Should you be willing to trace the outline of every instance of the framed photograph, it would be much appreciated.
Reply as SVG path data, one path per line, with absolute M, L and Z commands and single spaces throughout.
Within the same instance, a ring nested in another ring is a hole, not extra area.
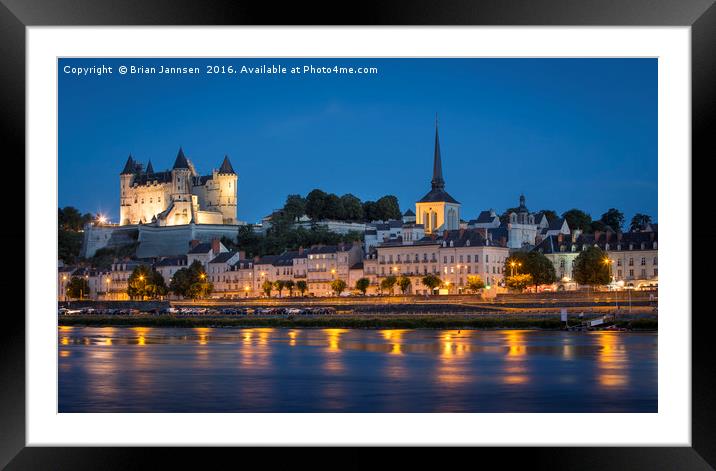
M 692 231 L 691 214 L 708 219 L 709 209 L 691 211 L 693 157 L 713 153 L 716 8 L 711 1 L 668 2 L 626 1 L 615 5 L 554 1 L 447 5 L 389 4 L 362 8 L 351 17 L 312 16 L 310 9 L 271 11 L 246 4 L 147 4 L 141 11 L 104 2 L 0 2 L 3 124 L 11 184 L 25 180 L 25 233 L 8 217 L 7 246 L 25 246 L 25 316 L 8 316 L 3 338 L 2 465 L 12 469 L 136 467 L 151 447 L 177 447 L 171 458 L 186 462 L 194 446 L 478 446 L 499 460 L 506 447 L 516 447 L 513 466 L 710 469 L 716 463 L 712 349 L 704 316 L 694 315 L 693 289 L 710 278 L 692 271 L 692 248 L 706 246 L 709 230 Z M 705 194 L 692 204 L 711 202 Z

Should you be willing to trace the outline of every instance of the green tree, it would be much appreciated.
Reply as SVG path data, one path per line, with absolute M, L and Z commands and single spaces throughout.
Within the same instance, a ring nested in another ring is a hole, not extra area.
M 506 278 L 506 286 L 511 289 L 515 290 L 522 291 L 529 285 L 533 284 L 533 280 L 530 274 L 524 273 L 526 274 L 517 274 Z
M 576 282 L 582 285 L 588 285 L 592 286 L 609 284 L 610 280 L 610 262 L 606 253 L 598 247 L 592 246 L 581 252 L 574 261 L 573 268 L 573 275 Z
M 77 208 L 70 206 L 62 208 L 58 208 L 58 225 L 61 229 L 75 232 L 83 230 L 84 225 L 93 221 L 96 218 L 90 213 L 81 214 Z
M 363 221 L 363 209 L 362 204 L 360 199 L 355 196 L 351 194 L 344 194 L 341 198 L 341 203 L 343 210 L 344 214 L 344 219 L 350 221 Z
M 442 280 L 436 275 L 432 274 L 429 274 L 424 276 L 421 280 L 422 284 L 429 288 L 431 295 L 434 289 L 438 287 L 442 284 Z
M 623 213 L 617 209 L 611 208 L 602 215 L 600 220 L 606 225 L 610 226 L 614 231 L 620 232 L 624 223 L 625 218 Z
M 336 195 L 331 193 L 326 196 L 325 202 L 323 218 L 321 219 L 338 220 L 345 220 L 345 215 L 344 210 L 341 199 Z
M 289 292 L 289 297 L 292 297 L 293 295 L 293 291 L 295 287 L 295 282 L 292 280 L 288 280 L 284 282 L 284 286 Z
M 406 294 L 412 284 L 410 278 L 406 276 L 402 276 L 397 279 L 397 284 L 403 294 Z
M 308 288 L 307 283 L 305 280 L 298 280 L 296 284 L 296 288 L 298 289 L 301 294 L 303 297 Z
M 135 267 L 128 279 L 128 284 L 127 293 L 130 299 L 136 299 L 143 300 L 147 295 L 147 284 L 151 282 L 151 268 L 147 265 L 140 265 Z
M 271 281 L 266 280 L 262 283 L 261 288 L 262 290 L 267 297 L 270 297 L 274 285 Z
M 374 201 L 366 201 L 362 203 L 363 215 L 364 221 L 368 222 L 381 219 L 378 215 L 376 204 Z
M 644 214 L 636 213 L 631 220 L 630 227 L 629 231 L 633 232 L 637 231 L 641 231 L 645 229 L 647 225 L 651 224 L 652 221 L 651 216 Z
M 328 195 L 327 193 L 319 189 L 314 189 L 306 196 L 306 215 L 312 219 L 317 221 L 325 218 Z
M 300 195 L 296 194 L 291 194 L 293 195 L 288 195 L 285 203 L 283 209 L 284 214 L 289 220 L 293 221 L 302 216 L 306 213 L 306 199 Z
M 66 294 L 68 298 L 73 299 L 81 299 L 86 298 L 89 294 L 89 284 L 87 279 L 83 277 L 79 276 L 72 276 L 66 288 Z
M 213 290 L 213 284 L 209 282 L 208 278 L 201 263 L 196 259 L 189 267 L 180 269 L 173 275 L 168 289 L 175 294 L 182 297 L 196 299 L 209 296 Z
M 58 231 L 58 258 L 68 264 L 72 264 L 76 262 L 79 257 L 83 237 L 82 233 L 67 230 L 60 228 Z
M 380 282 L 380 287 L 382 291 L 388 291 L 392 296 L 394 288 L 397 282 L 397 278 L 392 275 L 390 275 L 386 277 Z
M 130 299 L 157 299 L 167 294 L 167 288 L 164 280 L 161 274 L 147 265 L 139 265 L 133 270 L 128 279 L 128 284 L 127 293 Z
M 506 276 L 510 276 L 524 272 L 527 260 L 528 253 L 526 252 L 518 251 L 513 253 L 505 259 L 504 265 L 503 272 Z
M 534 251 L 527 253 L 527 256 L 524 267 L 524 272 L 530 274 L 532 277 L 536 290 L 537 286 L 544 284 L 550 284 L 556 282 L 556 273 L 553 265 L 549 259 L 543 254 L 539 252 Z
M 264 254 L 262 250 L 264 241 L 262 236 L 254 231 L 254 226 L 249 224 L 250 225 L 245 225 L 239 226 L 236 245 L 245 251 L 247 257 L 260 256 Z
M 347 286 L 346 282 L 341 279 L 336 279 L 331 282 L 330 286 L 334 293 L 338 296 L 345 290 Z
M 278 293 L 279 297 L 281 297 L 282 290 L 285 288 L 285 284 L 284 280 L 275 280 L 273 284 L 274 289 L 279 292 Z
M 563 213 L 561 217 L 565 218 L 569 227 L 571 231 L 577 230 L 581 230 L 585 233 L 591 233 L 591 227 L 592 219 L 590 215 L 578 209 L 574 208 Z
M 361 295 L 365 295 L 370 285 L 370 280 L 367 278 L 363 277 L 359 279 L 356 282 L 355 288 L 363 294 Z
M 472 292 L 476 293 L 485 287 L 485 284 L 482 278 L 478 275 L 467 276 L 467 283 L 466 288 Z
M 380 198 L 376 201 L 376 210 L 378 214 L 378 219 L 386 220 L 393 219 L 401 219 L 402 215 L 397 197 L 393 195 L 387 195 Z

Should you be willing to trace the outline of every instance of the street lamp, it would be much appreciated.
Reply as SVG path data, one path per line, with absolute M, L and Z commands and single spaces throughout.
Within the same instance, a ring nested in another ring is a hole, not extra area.
M 612 274 L 612 260 L 611 260 L 607 257 L 604 258 L 603 262 L 608 265 L 609 273 L 609 277 L 612 283 L 614 283 L 615 282 L 615 278 Z M 618 292 L 615 287 L 615 309 L 618 310 Z M 616 317 L 616 311 L 615 313 L 615 319 Z

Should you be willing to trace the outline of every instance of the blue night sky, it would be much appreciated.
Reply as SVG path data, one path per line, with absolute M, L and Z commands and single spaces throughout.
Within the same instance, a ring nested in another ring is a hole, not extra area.
M 439 115 L 445 189 L 462 204 L 462 219 L 472 219 L 483 209 L 517 207 L 520 191 L 525 193 L 529 210 L 553 209 L 560 213 L 574 207 L 586 210 L 596 219 L 611 206 L 624 211 L 628 223 L 634 212 L 644 212 L 657 219 L 657 59 L 212 59 L 158 59 L 136 60 L 63 59 L 59 60 L 59 206 L 73 205 L 85 212 L 103 212 L 116 223 L 119 211 L 119 176 L 129 153 L 145 164 L 150 158 L 156 171 L 171 168 L 180 145 L 201 174 L 210 174 L 227 153 L 239 177 L 239 219 L 254 222 L 282 205 L 287 194 L 306 194 L 315 188 L 340 194 L 351 193 L 366 201 L 389 193 L 397 196 L 404 212 L 430 189 L 436 111 Z M 378 66 L 378 75 L 206 75 L 206 64 L 255 66 L 263 64 L 302 65 Z M 116 69 L 121 65 L 201 66 L 200 75 L 119 75 Z M 63 73 L 63 66 L 88 67 L 102 64 L 113 67 L 114 74 L 79 76 Z

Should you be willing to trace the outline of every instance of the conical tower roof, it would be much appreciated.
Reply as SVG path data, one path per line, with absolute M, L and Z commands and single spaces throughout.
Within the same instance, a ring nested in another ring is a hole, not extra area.
M 186 157 L 185 156 L 182 147 L 180 147 L 174 164 L 173 169 L 190 169 L 189 164 Z
M 149 160 L 146 169 L 146 174 L 153 174 L 154 172 L 153 166 L 152 165 L 151 160 Z
M 219 171 L 220 174 L 235 174 L 235 172 L 227 155 L 225 155 L 224 159 L 220 168 Z
M 120 175 L 133 174 L 134 172 L 135 167 L 135 163 L 131 155 L 132 154 L 130 154 L 124 167 Z

